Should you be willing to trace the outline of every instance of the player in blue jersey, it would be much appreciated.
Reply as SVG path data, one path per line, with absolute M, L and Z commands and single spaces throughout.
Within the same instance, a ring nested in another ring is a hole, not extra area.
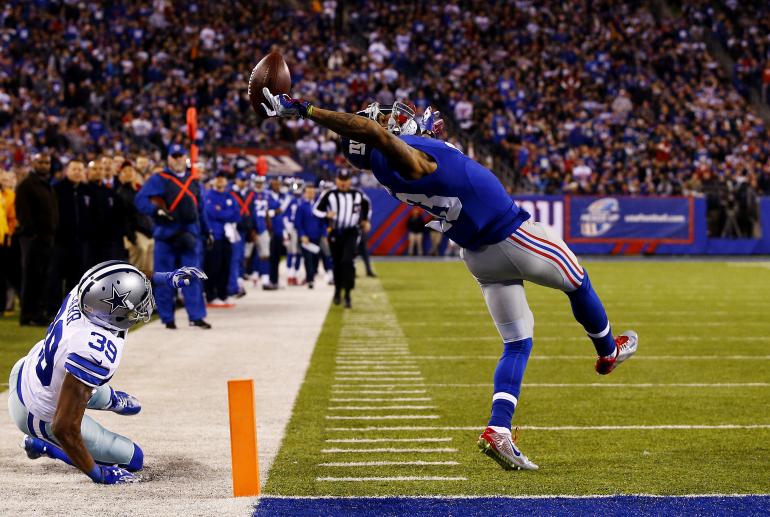
M 290 202 L 286 210 L 286 215 L 284 220 L 286 237 L 287 259 L 287 281 L 288 285 L 300 285 L 298 277 L 302 262 L 302 255 L 300 251 L 300 244 L 296 224 L 296 219 L 299 207 L 302 202 L 302 197 L 305 187 L 304 179 L 293 178 L 289 186 Z
M 569 298 L 575 318 L 585 329 L 597 351 L 596 372 L 606 374 L 636 353 L 638 338 L 635 332 L 627 331 L 615 338 L 605 311 L 585 271 L 567 245 L 547 227 L 531 220 L 529 214 L 517 207 L 493 173 L 446 142 L 431 137 L 440 128 L 438 114 L 427 110 L 421 127 L 415 119 L 414 110 L 401 102 L 385 108 L 375 103 L 357 114 L 339 113 L 318 108 L 307 102 L 284 95 L 273 96 L 266 88 L 263 93 L 271 106 L 262 105 L 269 116 L 307 118 L 341 135 L 343 152 L 354 166 L 371 171 L 393 196 L 406 203 L 420 207 L 434 216 L 431 227 L 444 233 L 463 248 L 461 256 L 481 287 L 486 303 L 503 341 L 503 353 L 495 372 L 490 421 L 478 440 L 478 446 L 504 468 L 534 470 L 539 468 L 518 449 L 511 435 L 511 422 L 519 396 L 524 372 L 532 346 L 534 318 L 526 299 L 523 282 L 528 281 L 563 291 Z
M 250 272 L 245 260 L 249 256 L 254 243 L 249 242 L 254 232 L 253 202 L 254 192 L 249 185 L 250 175 L 244 171 L 238 171 L 235 180 L 230 192 L 231 196 L 238 206 L 240 219 L 237 224 L 238 237 L 236 241 L 232 243 L 232 251 L 229 277 L 228 282 L 228 294 L 240 297 L 245 296 L 246 292 L 242 284 L 244 273 Z
M 285 220 L 288 207 L 292 201 L 292 197 L 288 193 L 288 188 L 285 189 L 281 187 L 281 182 L 279 178 L 273 178 L 271 181 L 271 186 L 268 199 L 268 223 L 271 234 L 270 240 L 269 283 L 262 286 L 264 290 L 275 290 L 279 289 L 279 266 L 282 255 L 286 253 L 285 240 Z
M 253 269 L 252 278 L 256 287 L 257 277 L 263 286 L 269 285 L 270 234 L 268 230 L 268 207 L 270 194 L 265 190 L 266 176 L 257 176 L 253 178 L 255 194 L 252 201 L 253 207 L 252 211 L 255 233 L 252 237 L 255 246 L 255 250 L 253 256 Z

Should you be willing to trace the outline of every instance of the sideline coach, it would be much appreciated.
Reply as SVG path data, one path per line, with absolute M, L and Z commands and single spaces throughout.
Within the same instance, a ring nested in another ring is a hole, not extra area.
M 314 215 L 328 220 L 330 230 L 329 235 L 335 286 L 334 303 L 339 305 L 344 290 L 345 308 L 351 308 L 351 302 L 350 293 L 353 289 L 355 284 L 355 271 L 354 260 L 361 231 L 368 232 L 369 228 L 370 202 L 363 192 L 357 189 L 351 188 L 351 172 L 347 169 L 339 169 L 336 179 L 336 188 L 323 193 L 314 205 L 313 210 Z

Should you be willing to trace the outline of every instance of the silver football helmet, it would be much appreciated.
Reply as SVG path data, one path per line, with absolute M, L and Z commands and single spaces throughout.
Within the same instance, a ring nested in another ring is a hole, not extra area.
M 96 265 L 86 272 L 81 279 L 78 286 L 78 304 L 81 311 L 89 320 L 97 325 L 116 331 L 127 330 L 138 322 L 148 322 L 156 307 L 150 280 L 134 266 L 124 261 L 110 260 Z

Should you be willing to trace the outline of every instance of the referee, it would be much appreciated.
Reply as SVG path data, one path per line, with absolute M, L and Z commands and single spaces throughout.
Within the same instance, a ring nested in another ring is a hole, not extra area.
M 329 237 L 332 258 L 335 287 L 334 303 L 340 305 L 344 290 L 344 302 L 346 308 L 351 308 L 350 292 L 353 290 L 355 282 L 355 269 L 354 262 L 358 241 L 362 231 L 366 233 L 369 229 L 370 201 L 361 190 L 351 188 L 351 172 L 346 169 L 339 169 L 336 179 L 336 188 L 323 193 L 319 198 L 313 208 L 313 213 L 317 216 L 328 220 L 330 231 Z

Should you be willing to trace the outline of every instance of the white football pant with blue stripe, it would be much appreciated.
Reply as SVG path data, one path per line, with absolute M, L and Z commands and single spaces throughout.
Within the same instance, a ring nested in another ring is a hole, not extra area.
M 135 447 L 133 441 L 121 435 L 109 431 L 87 415 L 83 415 L 81 426 L 81 435 L 85 446 L 96 462 L 107 464 L 115 464 L 124 465 L 130 463 L 135 451 Z M 20 400 L 17 391 L 19 372 L 24 362 L 24 357 L 14 365 L 9 378 L 9 397 L 8 402 L 11 418 L 20 430 L 27 435 L 39 438 L 58 445 L 58 441 L 52 431 L 51 423 L 43 421 L 31 414 Z M 111 396 L 111 388 L 105 384 L 95 389 L 94 393 L 88 402 L 87 409 L 101 409 L 109 404 Z
M 585 273 L 575 256 L 563 241 L 549 227 L 531 220 L 526 221 L 506 240 L 474 251 L 463 249 L 461 255 L 467 267 L 480 284 L 486 303 L 504 342 L 510 342 L 533 337 L 534 319 L 527 302 L 522 281 L 528 281 L 568 293 L 581 287 Z

